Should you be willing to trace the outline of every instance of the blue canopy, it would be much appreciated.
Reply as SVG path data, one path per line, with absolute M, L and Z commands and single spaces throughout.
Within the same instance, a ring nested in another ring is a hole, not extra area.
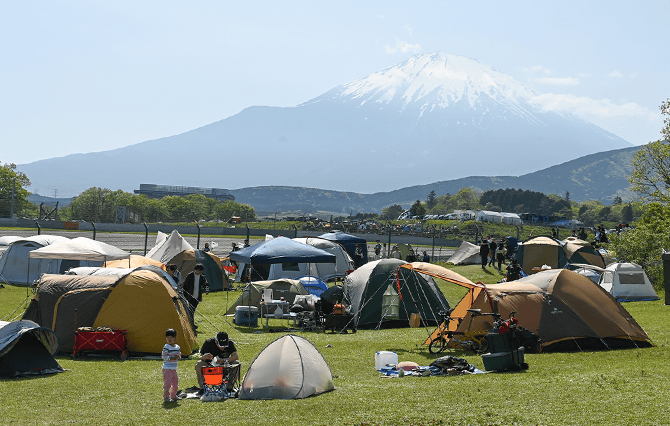
M 363 238 L 352 235 L 340 231 L 336 231 L 332 232 L 324 233 L 318 237 L 321 238 L 336 242 L 343 246 L 349 255 L 355 260 L 355 256 L 356 246 L 360 244 L 364 248 L 363 252 L 363 256 L 362 263 L 368 263 L 367 250 L 367 241 Z
M 301 243 L 285 237 L 279 237 L 230 253 L 230 260 L 236 262 L 254 265 L 284 263 L 336 263 L 336 257 L 335 255 L 309 245 Z

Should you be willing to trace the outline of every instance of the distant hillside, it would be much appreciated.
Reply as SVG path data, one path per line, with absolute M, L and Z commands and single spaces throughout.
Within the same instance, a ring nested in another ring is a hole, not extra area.
M 535 172 L 519 176 L 474 176 L 458 179 L 408 187 L 392 191 L 366 194 L 284 186 L 267 186 L 244 188 L 231 191 L 238 202 L 252 205 L 256 210 L 263 212 L 301 210 L 305 212 L 325 211 L 346 213 L 369 212 L 380 212 L 382 208 L 395 204 L 399 204 L 408 207 L 417 200 L 425 200 L 432 189 L 437 195 L 454 194 L 462 188 L 469 187 L 479 191 L 512 188 L 537 191 L 547 194 L 558 194 L 562 196 L 568 191 L 572 200 L 580 202 L 588 200 L 599 200 L 606 204 L 611 203 L 615 196 L 619 196 L 624 200 L 629 200 L 633 197 L 629 190 L 628 177 L 632 171 L 631 160 L 640 147 L 631 147 L 589 155 Z
M 40 194 L 32 194 L 28 196 L 28 201 L 38 205 L 43 202 L 48 205 L 54 205 L 57 201 L 59 204 L 59 209 L 68 205 L 72 202 L 73 198 L 57 198 L 39 195 Z

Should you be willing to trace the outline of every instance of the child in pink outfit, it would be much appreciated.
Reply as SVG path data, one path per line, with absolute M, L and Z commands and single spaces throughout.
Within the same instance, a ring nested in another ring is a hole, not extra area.
M 165 334 L 167 343 L 164 346 L 162 352 L 162 358 L 164 361 L 162 369 L 163 375 L 163 394 L 164 402 L 177 402 L 178 381 L 177 368 L 178 361 L 181 357 L 180 347 L 176 344 L 177 336 L 176 330 L 172 329 L 168 329 Z

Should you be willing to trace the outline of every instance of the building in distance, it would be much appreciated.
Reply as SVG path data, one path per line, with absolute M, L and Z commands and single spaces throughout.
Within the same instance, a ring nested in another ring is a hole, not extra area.
M 212 198 L 218 201 L 234 201 L 235 197 L 226 189 L 179 186 L 150 184 L 140 184 L 140 190 L 134 190 L 134 194 L 143 194 L 151 198 L 162 198 L 166 196 L 185 196 L 193 194 L 201 194 L 208 198 Z

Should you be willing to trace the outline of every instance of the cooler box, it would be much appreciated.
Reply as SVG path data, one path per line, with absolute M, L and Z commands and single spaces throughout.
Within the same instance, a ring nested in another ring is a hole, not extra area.
M 377 351 L 375 355 L 375 369 L 379 371 L 381 369 L 388 364 L 392 364 L 397 365 L 398 363 L 398 357 L 397 353 L 390 351 Z
M 248 326 L 258 326 L 258 308 L 254 306 L 237 306 L 235 310 L 235 314 L 234 323 L 239 326 L 241 325 Z
M 515 366 L 520 366 L 524 361 L 524 347 L 520 347 L 515 351 L 483 354 L 481 355 L 485 370 L 488 371 L 502 371 L 507 370 Z

